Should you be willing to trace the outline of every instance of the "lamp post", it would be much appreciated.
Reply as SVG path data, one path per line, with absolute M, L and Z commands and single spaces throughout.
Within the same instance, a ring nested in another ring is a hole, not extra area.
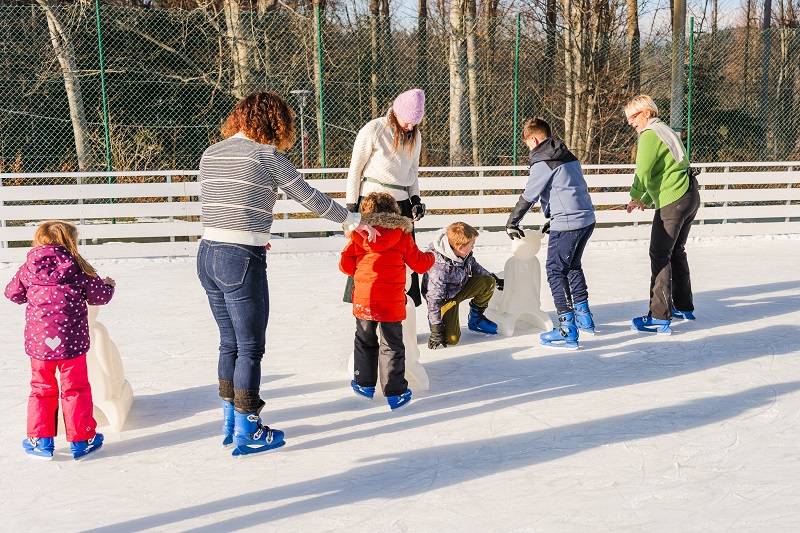
M 307 141 L 304 125 L 304 109 L 306 101 L 306 98 L 313 93 L 309 90 L 303 90 L 299 89 L 290 91 L 291 93 L 299 98 L 301 133 L 301 135 L 302 169 L 307 167 L 306 153 Z

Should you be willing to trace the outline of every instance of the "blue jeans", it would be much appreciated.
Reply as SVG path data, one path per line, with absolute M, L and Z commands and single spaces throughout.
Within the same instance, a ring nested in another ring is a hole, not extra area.
M 583 251 L 595 227 L 595 222 L 581 229 L 561 232 L 553 230 L 549 234 L 546 264 L 547 277 L 551 290 L 556 309 L 559 314 L 572 310 L 575 303 L 579 303 L 588 299 L 588 293 L 587 286 L 581 263 Z
M 269 311 L 269 296 L 266 267 L 266 246 L 253 246 L 202 240 L 199 246 L 197 260 L 197 273 L 206 294 L 220 333 L 218 372 L 219 379 L 232 381 L 235 390 L 259 390 L 261 378 L 261 363 L 265 350 L 265 342 Z

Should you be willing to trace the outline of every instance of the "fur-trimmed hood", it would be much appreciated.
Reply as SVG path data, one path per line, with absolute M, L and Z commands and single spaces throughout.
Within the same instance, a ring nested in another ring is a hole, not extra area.
M 377 226 L 388 229 L 400 229 L 405 233 L 411 233 L 413 229 L 413 223 L 411 219 L 394 213 L 370 213 L 362 216 L 362 221 L 373 226 Z

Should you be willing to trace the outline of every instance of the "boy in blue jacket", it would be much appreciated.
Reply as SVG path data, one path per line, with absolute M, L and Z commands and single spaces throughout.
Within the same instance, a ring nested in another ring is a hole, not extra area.
M 530 151 L 530 173 L 525 190 L 520 197 L 506 224 L 506 232 L 512 239 L 525 237 L 519 225 L 524 216 L 536 202 L 540 201 L 543 214 L 549 220 L 544 227 L 550 226 L 546 264 L 547 277 L 558 314 L 559 325 L 552 331 L 540 335 L 542 345 L 561 348 L 578 349 L 579 331 L 594 335 L 595 326 L 588 304 L 588 290 L 581 263 L 583 251 L 595 227 L 596 220 L 592 203 L 580 163 L 562 141 L 551 138 L 550 125 L 539 117 L 528 121 L 523 127 L 523 138 Z
M 468 321 L 469 330 L 490 334 L 497 334 L 497 325 L 483 315 L 497 285 L 498 291 L 503 289 L 503 281 L 480 265 L 473 256 L 473 250 L 478 234 L 476 229 L 462 221 L 451 224 L 429 247 L 428 251 L 433 252 L 435 259 L 433 267 L 423 276 L 422 293 L 427 302 L 429 322 L 431 333 L 428 343 L 430 349 L 458 344 L 460 338 L 459 303 L 469 299 L 470 311 Z

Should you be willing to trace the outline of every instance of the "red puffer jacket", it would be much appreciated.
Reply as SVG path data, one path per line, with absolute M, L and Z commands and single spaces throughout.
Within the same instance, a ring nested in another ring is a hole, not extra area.
M 435 261 L 433 253 L 423 252 L 418 248 L 411 235 L 413 225 L 411 219 L 391 213 L 371 213 L 363 216 L 363 221 L 377 228 L 381 235 L 371 244 L 355 231 L 342 252 L 339 267 L 343 273 L 354 276 L 353 305 L 353 313 L 357 318 L 382 322 L 399 322 L 406 318 L 406 265 L 419 274 L 429 270 Z

